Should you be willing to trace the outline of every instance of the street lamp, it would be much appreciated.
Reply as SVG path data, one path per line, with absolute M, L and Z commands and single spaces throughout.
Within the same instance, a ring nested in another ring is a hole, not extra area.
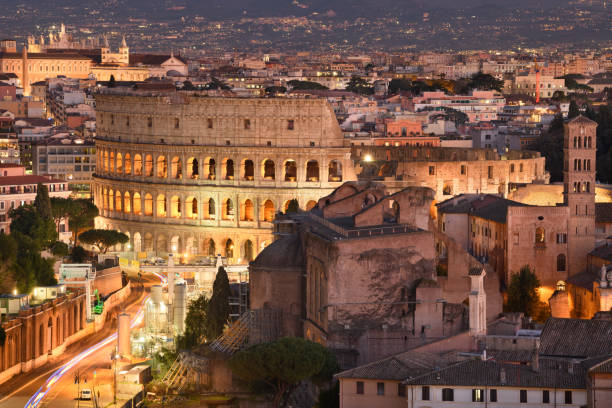
M 120 355 L 118 354 L 117 345 L 114 350 L 111 353 L 111 361 L 113 361 L 115 366 L 114 369 L 114 388 L 113 403 L 116 407 L 117 400 L 116 398 L 117 390 L 117 361 L 120 357 Z

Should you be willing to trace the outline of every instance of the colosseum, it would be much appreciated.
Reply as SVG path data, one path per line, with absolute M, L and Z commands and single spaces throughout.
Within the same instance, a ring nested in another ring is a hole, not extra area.
M 272 222 L 276 213 L 285 210 L 290 200 L 297 199 L 301 208 L 310 209 L 318 200 L 346 181 L 366 179 L 383 181 L 392 190 L 416 185 L 432 187 L 439 201 L 461 193 L 500 193 L 506 195 L 513 184 L 547 183 L 543 157 L 530 152 L 514 152 L 504 155 L 488 150 L 417 147 L 353 147 L 345 140 L 332 110 L 324 99 L 306 98 L 255 98 L 217 97 L 175 92 L 154 94 L 113 87 L 96 95 L 98 164 L 93 185 L 94 199 L 101 212 L 96 227 L 117 229 L 130 235 L 130 251 L 153 253 L 162 256 L 170 252 L 212 256 L 220 253 L 232 263 L 247 263 L 273 240 Z
M 176 93 L 168 94 L 142 94 L 117 88 L 96 95 L 98 166 L 93 184 L 94 199 L 102 214 L 97 221 L 97 227 L 117 229 L 130 235 L 131 250 L 164 254 L 168 252 L 210 255 L 220 253 L 235 263 L 251 261 L 272 239 L 272 222 L 277 211 L 283 211 L 291 199 L 297 199 L 301 208 L 311 208 L 321 196 L 328 194 L 344 180 L 355 180 L 349 147 L 344 147 L 343 136 L 332 111 L 324 99 L 309 99 L 209 97 Z

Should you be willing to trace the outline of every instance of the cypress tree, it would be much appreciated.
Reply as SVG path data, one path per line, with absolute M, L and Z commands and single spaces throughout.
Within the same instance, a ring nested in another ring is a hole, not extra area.
M 229 314 L 230 310 L 229 305 L 230 287 L 228 277 L 224 267 L 219 267 L 219 269 L 213 284 L 213 292 L 208 306 L 207 325 L 207 333 L 209 333 L 209 339 L 213 339 L 219 336 L 223 333 L 224 326 L 229 322 Z
M 34 206 L 39 215 L 45 220 L 49 220 L 53 219 L 52 215 L 51 204 L 47 186 L 41 183 L 38 183 L 37 188 L 37 194 L 34 202 Z

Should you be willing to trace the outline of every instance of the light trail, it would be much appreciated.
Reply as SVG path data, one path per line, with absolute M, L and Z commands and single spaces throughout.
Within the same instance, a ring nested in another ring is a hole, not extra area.
M 104 347 L 107 346 L 117 339 L 117 330 L 112 335 L 90 347 L 77 355 L 56 370 L 51 375 L 32 397 L 28 400 L 24 407 L 25 408 L 37 408 L 54 384 L 60 380 L 64 375 L 84 359 Z M 144 305 L 151 296 L 146 296 L 141 302 L 139 310 L 136 315 L 132 320 L 129 328 L 134 328 L 140 325 L 144 318 Z M 153 273 L 161 279 L 163 285 L 165 285 L 167 280 L 164 276 L 156 273 Z

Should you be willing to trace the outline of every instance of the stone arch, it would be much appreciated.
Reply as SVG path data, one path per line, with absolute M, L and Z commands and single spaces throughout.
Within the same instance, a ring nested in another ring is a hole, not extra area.
M 267 199 L 262 205 L 261 218 L 262 221 L 271 222 L 274 220 L 275 213 L 275 209 L 274 204 L 271 200 Z
M 137 215 L 141 215 L 142 211 L 141 205 L 142 207 L 142 205 L 140 193 L 136 192 L 135 192 L 133 196 L 133 214 Z
M 133 238 L 133 248 L 134 252 L 138 252 L 137 253 L 142 251 L 142 240 L 141 235 L 139 232 L 135 232 Z
M 117 190 L 115 193 L 115 211 L 120 212 L 122 211 L 122 204 L 123 198 L 121 192 Z
M 186 218 L 193 219 L 197 219 L 199 210 L 198 205 L 198 199 L 192 196 L 189 196 L 186 200 Z
M 199 163 L 196 157 L 189 157 L 187 161 L 187 176 L 191 179 L 198 179 L 199 177 Z
M 156 176 L 159 178 L 167 178 L 168 174 L 168 165 L 166 157 L 162 155 L 161 155 L 157 157 L 157 162 L 156 169 L 157 167 Z
M 121 152 L 118 152 L 116 156 L 116 173 L 119 174 L 123 174 L 123 156 Z
M 145 176 L 149 177 L 153 177 L 154 171 L 154 167 L 152 155 L 148 154 L 145 156 L 144 167 L 145 171 L 144 172 Z
M 250 239 L 246 239 L 248 240 L 245 240 L 242 246 L 242 252 L 241 257 L 244 262 L 248 263 L 254 260 L 255 255 L 254 252 L 254 247 L 253 243 Z
M 131 199 L 130 194 L 127 190 L 124 194 L 124 198 L 123 209 L 124 213 L 128 213 L 127 214 L 131 213 Z
M 103 188 L 103 192 L 102 196 L 103 200 L 103 208 L 104 210 L 108 210 L 109 206 L 108 199 L 109 199 L 108 194 L 108 190 L 105 188 Z
M 172 159 L 171 166 L 171 174 L 173 178 L 178 179 L 182 179 L 183 173 L 182 165 L 182 161 L 178 156 L 174 156 Z
M 114 173 L 115 171 L 115 156 L 114 151 L 111 151 L 109 154 L 109 171 L 110 173 Z
M 309 200 L 306 205 L 306 210 L 309 211 L 313 209 L 317 204 L 318 203 L 314 200 Z
M 254 164 L 252 160 L 248 159 L 244 159 L 241 164 L 242 172 L 242 179 L 250 181 L 254 180 Z
M 222 178 L 225 180 L 233 180 L 234 178 L 234 162 L 233 160 L 229 158 L 225 158 L 222 162 Z
M 204 209 L 204 218 L 210 220 L 214 220 L 216 216 L 216 205 L 215 201 L 211 196 L 206 202 L 203 209 Z
M 176 235 L 175 235 L 171 237 L 170 243 L 170 247 L 173 253 L 181 253 L 182 251 L 182 244 L 180 236 Z
M 216 245 L 214 239 L 211 238 L 207 240 L 204 240 L 203 245 L 203 251 L 207 256 L 211 256 L 212 257 L 216 256 Z
M 115 196 L 114 191 L 113 189 L 109 189 L 109 204 L 108 208 L 110 211 L 114 211 L 114 204 L 115 200 L 114 198 Z
M 135 154 L 134 157 L 134 175 L 138 176 L 142 176 L 143 172 L 143 167 L 142 156 L 139 154 Z M 147 174 L 146 171 L 145 174 Z
M 163 194 L 159 194 L 156 199 L 156 216 L 159 217 L 166 217 L 167 215 L 167 200 L 165 195 Z
M 216 178 L 216 163 L 215 159 L 211 157 L 207 157 L 204 161 L 203 170 L 203 178 L 207 180 L 215 180 Z
M 311 182 L 318 182 L 320 179 L 319 170 L 319 166 L 318 161 L 314 160 L 309 160 L 306 165 L 306 181 Z
M 233 239 L 228 238 L 225 242 L 224 247 L 224 255 L 228 260 L 228 261 L 233 259 L 234 257 L 234 244 L 232 240 Z
M 342 180 L 342 164 L 337 160 L 332 160 L 329 162 L 328 169 L 328 181 L 333 182 L 341 182 Z
M 130 153 L 126 153 L 124 157 L 124 174 L 129 175 L 132 173 L 132 164 L 131 157 Z
M 104 159 L 103 164 L 104 171 L 108 173 L 109 169 L 109 154 L 108 150 L 104 150 L 103 155 Z
M 163 234 L 158 234 L 156 241 L 156 251 L 158 254 L 162 252 L 168 252 L 168 242 L 166 236 Z
M 384 204 L 384 211 L 383 215 L 385 222 L 394 223 L 399 223 L 400 215 L 400 208 L 399 204 L 396 200 L 390 199 L 385 203 L 381 203 Z
M 235 212 L 234 208 L 234 204 L 230 197 L 228 198 L 222 202 L 222 219 L 225 220 L 233 220 Z
M 175 195 L 171 197 L 170 206 L 171 211 L 170 212 L 170 216 L 173 218 L 181 218 L 182 214 L 182 202 L 180 197 Z
M 262 161 L 261 170 L 262 174 L 262 178 L 265 180 L 275 180 L 275 164 L 273 160 L 269 159 L 266 159 Z
M 297 181 L 297 165 L 294 159 L 289 159 L 284 162 L 283 170 L 284 174 L 283 177 L 284 181 L 291 182 Z
M 40 356 L 44 354 L 44 326 L 42 322 L 41 322 L 39 326 L 39 335 L 38 342 L 39 340 L 38 349 L 38 356 Z
M 143 242 L 144 248 L 143 248 L 145 252 L 153 252 L 154 250 L 153 237 L 152 233 L 148 232 L 146 232 L 144 236 Z
M 250 199 L 246 199 L 241 205 L 240 217 L 241 221 L 253 221 L 254 219 L 254 207 L 253 203 Z
M 198 248 L 196 239 L 194 236 L 190 236 L 185 239 L 185 254 L 192 256 L 196 255 L 198 252 Z
M 146 216 L 152 216 L 153 214 L 153 199 L 151 194 L 147 193 L 145 194 L 144 205 L 144 212 Z

